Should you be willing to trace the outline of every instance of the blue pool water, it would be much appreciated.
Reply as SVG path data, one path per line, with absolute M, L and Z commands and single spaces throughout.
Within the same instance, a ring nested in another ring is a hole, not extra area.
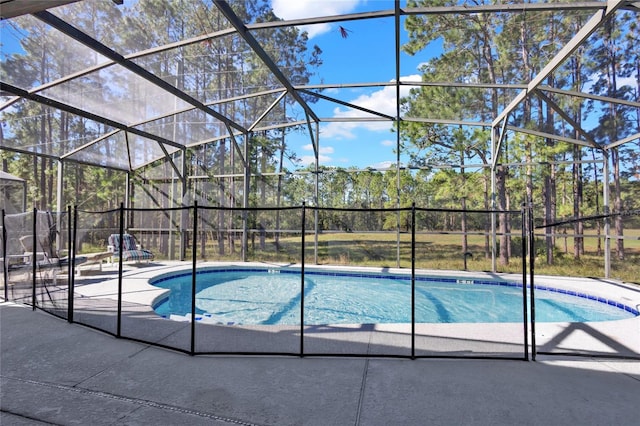
M 200 269 L 196 274 L 196 316 L 203 321 L 222 324 L 300 324 L 301 282 L 299 270 L 249 269 Z M 305 271 L 304 298 L 304 324 L 340 324 L 411 323 L 411 282 L 409 276 L 386 274 L 369 275 L 360 273 L 317 271 Z M 523 322 L 522 286 L 516 283 L 448 278 L 416 277 L 415 322 L 429 323 Z M 619 320 L 639 315 L 633 308 L 583 294 L 561 294 L 561 290 L 545 288 L 536 290 L 536 321 L 549 322 L 577 322 Z M 153 308 L 160 316 L 176 319 L 191 317 L 191 271 L 158 277 L 150 282 L 154 285 L 171 290 L 169 298 Z

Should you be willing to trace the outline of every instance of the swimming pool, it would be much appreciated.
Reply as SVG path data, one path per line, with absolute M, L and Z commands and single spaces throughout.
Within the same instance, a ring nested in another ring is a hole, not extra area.
M 299 268 L 225 268 L 198 268 L 196 275 L 196 320 L 218 324 L 300 324 L 301 282 Z M 411 277 L 407 275 L 318 270 L 305 270 L 304 297 L 304 325 L 356 324 L 411 323 Z M 523 321 L 522 284 L 508 281 L 416 276 L 415 321 L 419 323 L 510 323 Z M 615 301 L 583 293 L 539 285 L 536 292 L 536 322 L 580 322 L 621 320 L 639 315 L 638 310 Z M 149 281 L 152 285 L 170 290 L 169 297 L 153 307 L 156 313 L 166 318 L 185 320 L 191 317 L 191 270 L 162 275 Z

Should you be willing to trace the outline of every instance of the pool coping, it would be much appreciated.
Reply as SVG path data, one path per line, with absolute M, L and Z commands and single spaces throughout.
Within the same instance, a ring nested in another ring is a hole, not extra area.
M 575 323 L 565 322 L 537 322 L 527 325 L 531 341 L 540 353 L 553 354 L 579 354 L 593 356 L 640 357 L 640 315 L 626 319 Z M 143 314 L 147 319 L 170 322 L 177 326 L 180 322 L 164 319 L 156 314 L 152 306 L 167 296 L 170 291 L 149 284 L 150 280 L 164 274 L 191 270 L 191 262 L 166 262 L 144 265 L 128 266 L 122 277 L 122 304 L 133 304 L 136 316 Z M 416 323 L 415 328 L 416 336 L 464 340 L 471 339 L 485 342 L 500 342 L 510 344 L 522 344 L 522 324 L 510 323 Z M 628 305 L 640 308 L 640 286 L 613 280 L 589 278 L 546 276 L 534 276 L 534 285 L 560 287 L 570 291 L 586 291 L 590 294 L 624 301 Z M 436 277 L 454 277 L 463 280 L 479 279 L 522 282 L 522 274 L 452 271 L 438 271 L 419 269 L 415 273 Z M 117 300 L 118 280 L 111 275 L 107 280 L 76 285 L 76 293 L 81 297 L 110 299 L 109 304 Z M 356 334 L 362 334 L 360 340 L 372 342 L 379 336 L 390 332 L 396 336 L 412 334 L 410 324 L 374 324 L 363 329 L 362 325 L 356 325 L 359 333 L 349 332 L 350 339 Z M 260 268 L 298 268 L 302 265 L 253 262 L 198 262 L 196 266 L 200 268 L 208 267 L 245 269 Z M 396 273 L 410 275 L 411 269 L 305 265 L 305 271 L 316 269 L 340 272 Z M 208 323 L 203 325 L 208 330 L 199 329 L 201 333 L 221 333 L 226 336 L 231 333 L 234 342 L 247 332 L 251 332 L 256 326 Z M 314 327 L 305 327 L 305 336 L 314 336 Z M 270 334 L 281 329 L 277 326 L 267 326 Z M 340 334 L 328 333 L 336 342 L 341 340 Z M 218 336 L 213 340 L 220 342 L 226 339 Z M 339 325 L 340 330 L 349 326 Z M 106 272 L 114 274 L 117 269 Z

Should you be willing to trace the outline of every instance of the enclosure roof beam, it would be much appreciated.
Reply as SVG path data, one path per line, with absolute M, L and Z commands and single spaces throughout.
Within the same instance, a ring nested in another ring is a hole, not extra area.
M 292 96 L 313 119 L 317 121 L 316 115 L 306 102 L 294 88 L 292 84 L 259 43 L 250 32 L 247 27 L 234 12 L 231 7 L 226 1 L 214 0 L 214 2 L 223 15 L 228 19 L 232 26 L 236 29 L 238 33 L 249 45 L 252 49 L 272 73 L 288 91 Z
M 311 91 L 303 89 L 300 89 L 300 91 L 309 95 L 316 97 L 335 103 L 357 110 L 364 112 L 391 120 L 395 121 L 395 118 L 386 114 L 381 113 L 377 111 L 372 110 L 350 103 L 339 100 L 335 98 Z
M 0 112 L 2 112 L 5 108 L 9 107 L 21 99 L 21 97 L 17 96 L 13 96 L 15 97 L 12 97 L 8 100 L 0 105 Z M 5 92 L 4 94 L 1 88 L 0 89 L 0 96 L 5 96 Z
M 421 117 L 403 117 L 403 121 L 407 122 L 411 122 L 426 123 L 447 125 L 456 126 L 464 126 L 487 127 L 491 127 L 491 122 L 475 121 L 456 120 L 448 119 L 420 118 Z
M 429 7 L 405 8 L 404 15 L 422 15 L 435 14 L 439 15 L 452 14 L 467 14 L 490 13 L 508 13 L 539 12 L 559 10 L 586 10 L 603 9 L 608 6 L 603 1 L 593 1 L 589 2 L 557 3 L 529 3 L 507 4 L 497 3 L 499 4 L 473 6 L 469 5 Z
M 640 140 L 640 133 L 636 133 L 636 134 L 630 136 L 612 143 L 605 146 L 604 149 L 609 150 L 637 139 Z
M 0 19 L 3 20 L 20 16 L 51 8 L 62 6 L 71 3 L 73 3 L 80 0 L 34 0 L 20 1 L 4 0 L 1 2 L 0 13 Z
M 392 81 L 387 81 L 385 82 L 357 83 L 343 83 L 323 84 L 301 85 L 294 86 L 295 89 L 302 90 L 329 89 L 352 88 L 367 88 L 380 87 L 395 86 L 396 83 Z
M 292 127 L 296 127 L 304 125 L 308 123 L 307 120 L 296 120 L 298 121 L 283 123 L 285 124 L 277 124 L 266 126 L 257 127 L 253 129 L 254 132 L 259 131 L 267 131 L 271 130 L 288 128 Z
M 121 131 L 120 129 L 116 129 L 101 136 L 91 141 L 60 156 L 60 159 L 63 160 L 72 156 L 77 153 L 90 147 L 98 143 L 103 140 L 107 139 L 110 137 L 115 135 Z
M 640 1 L 630 1 L 625 5 L 623 7 L 624 9 L 636 12 L 640 12 Z
M 490 127 L 492 123 L 481 121 L 471 121 L 448 119 L 425 118 L 419 117 L 403 117 L 402 120 L 406 122 L 426 123 L 446 125 L 447 126 L 461 126 L 484 127 Z M 389 119 L 381 117 L 321 117 L 319 121 L 324 123 L 337 122 L 379 122 L 394 121 Z
M 594 148 L 590 142 L 583 141 L 578 139 L 566 137 L 546 132 L 509 125 L 505 127 L 508 129 L 515 132 L 528 134 L 544 138 L 565 142 L 572 144 L 579 145 L 591 148 Z
M 244 132 L 244 128 L 227 117 L 208 107 L 183 91 L 168 83 L 136 63 L 126 58 L 100 42 L 61 19 L 47 11 L 33 13 L 35 17 L 79 42 L 87 46 L 98 53 L 114 61 L 128 70 L 186 102 L 238 130 Z
M 498 89 L 502 90 L 509 89 L 515 90 L 528 88 L 526 84 L 511 84 L 489 83 L 471 83 L 449 82 L 414 82 L 400 81 L 401 86 L 435 87 L 458 88 L 466 88 L 489 89 Z
M 493 121 L 493 125 L 496 126 L 512 112 L 527 96 L 531 92 L 541 85 L 544 80 L 554 71 L 579 47 L 602 25 L 606 18 L 610 16 L 621 6 L 625 3 L 625 0 L 608 0 L 606 10 L 598 10 L 577 33 L 573 37 L 528 84 L 528 88 L 520 92 L 512 101 Z
M 64 160 L 57 155 L 35 152 L 19 148 L 7 146 L 2 146 L 1 151 L 5 151 L 14 152 L 19 154 L 34 155 L 38 157 L 46 158 L 58 161 Z M 129 171 L 125 168 L 109 165 L 101 164 L 96 164 L 95 162 L 91 162 L 82 160 L 72 159 L 67 160 L 75 163 L 94 167 L 99 166 L 100 168 L 113 170 L 121 172 Z
M 146 56 L 148 56 L 183 47 L 222 37 L 233 34 L 236 32 L 234 28 L 229 28 L 198 36 L 186 39 L 144 50 L 125 56 L 126 59 L 134 59 Z
M 326 117 L 321 119 L 320 117 L 319 122 L 327 123 L 334 122 L 390 122 L 395 120 L 390 119 L 382 117 Z
M 300 90 L 305 89 L 311 90 L 314 89 L 329 89 L 373 87 L 384 87 L 400 85 L 401 86 L 451 87 L 458 88 L 470 88 L 493 89 L 511 89 L 515 90 L 528 88 L 526 84 L 511 84 L 489 83 L 471 83 L 449 82 L 439 81 L 441 82 L 410 81 L 402 80 L 402 76 L 398 84 L 394 81 L 382 82 L 360 83 L 328 84 L 320 84 L 295 86 L 295 88 Z
M 606 96 L 596 95 L 588 93 L 570 90 L 565 90 L 544 85 L 539 85 L 538 90 L 555 93 L 563 95 L 593 100 L 601 102 L 640 108 L 640 102 L 618 98 L 614 98 Z
M 128 172 L 129 171 L 133 170 L 133 167 L 131 159 L 131 152 L 129 138 L 127 133 L 125 131 L 125 142 L 127 154 L 127 158 L 129 166 Z
M 506 136 L 506 131 L 508 123 L 508 114 L 502 123 L 502 127 L 498 134 L 498 139 L 495 145 L 491 150 L 491 170 L 494 170 L 498 163 L 499 154 L 501 147 L 502 143 L 503 143 Z M 492 125 L 492 138 L 495 134 L 497 127 Z
M 242 164 L 245 169 L 249 167 L 249 164 L 238 144 L 236 139 L 236 135 L 231 132 L 229 132 L 229 138 L 235 149 L 236 149 L 237 153 L 240 157 Z M 248 143 L 248 132 L 243 134 L 243 135 L 245 139 L 245 144 Z
M 395 107 L 395 120 L 400 122 L 401 118 L 400 94 L 401 64 L 400 56 L 401 52 L 401 41 L 400 30 L 401 24 L 400 19 L 401 13 L 400 2 L 398 1 L 394 2 L 395 7 L 394 12 L 395 56 L 395 99 L 396 103 Z M 399 163 L 400 155 L 400 123 L 398 123 L 398 130 L 396 133 L 397 153 L 397 157 L 396 161 Z
M 273 101 L 271 105 L 267 107 L 265 111 L 257 118 L 251 126 L 249 126 L 248 131 L 253 131 L 253 129 L 257 126 L 259 122 L 265 118 L 278 104 L 286 95 L 287 91 L 283 91 L 277 98 L 277 99 Z
M 162 150 L 165 157 L 173 169 L 179 179 L 182 180 L 184 179 L 182 172 L 179 169 L 175 163 L 174 159 L 171 155 L 162 144 L 159 144 L 161 149 Z M 185 149 L 183 147 L 182 150 L 183 161 L 186 161 L 185 153 Z M 134 170 L 133 166 L 131 166 L 131 170 Z
M 314 134 L 309 114 L 305 114 L 305 122 L 307 126 L 307 130 L 309 134 L 314 152 L 315 159 L 316 161 L 316 165 L 317 165 L 319 157 L 319 136 L 318 134 Z
M 537 89 L 533 92 L 544 101 L 566 121 L 576 130 L 576 132 L 583 136 L 591 146 L 592 148 L 601 149 L 603 147 L 596 143 L 592 136 L 586 131 L 582 127 L 579 123 L 578 123 L 571 117 L 552 99 L 541 91 Z
M 306 124 L 306 120 L 298 120 L 298 121 L 281 124 L 259 127 L 252 128 L 252 132 L 273 130 L 283 128 L 294 127 Z M 185 145 L 187 148 L 191 148 L 195 147 L 209 143 L 214 143 L 228 138 L 228 135 L 223 135 L 201 141 L 195 142 L 191 144 Z
M 31 151 L 27 149 L 3 145 L 1 147 L 1 151 L 8 151 L 20 154 L 35 155 L 39 157 L 55 160 L 60 160 L 59 157 L 53 154 L 37 152 Z

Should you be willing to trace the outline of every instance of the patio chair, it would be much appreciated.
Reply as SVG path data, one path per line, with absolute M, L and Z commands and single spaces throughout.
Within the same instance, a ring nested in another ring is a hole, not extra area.
M 53 249 L 47 238 L 43 239 L 39 244 L 34 244 L 32 235 L 26 235 L 18 238 L 23 250 L 24 262 L 26 264 L 30 264 L 35 261 L 41 263 L 50 263 L 50 259 L 56 259 L 58 256 L 53 251 Z
M 40 239 L 34 244 L 32 235 L 28 235 L 18 238 L 23 250 L 22 262 L 18 264 L 11 265 L 9 270 L 23 270 L 29 273 L 32 271 L 33 263 L 36 263 L 36 267 L 37 271 L 66 269 L 69 265 L 70 259 L 68 256 L 60 256 L 55 250 L 53 245 L 48 237 Z M 79 266 L 87 261 L 87 256 L 75 256 L 75 266 Z M 19 257 L 14 255 L 13 257 Z
M 144 260 L 149 261 L 154 259 L 154 255 L 151 251 L 144 249 L 136 243 L 136 241 L 132 234 L 123 234 L 122 255 L 122 261 L 134 261 L 139 262 Z M 112 264 L 115 260 L 120 258 L 120 254 L 119 250 L 120 244 L 120 234 L 111 234 L 108 239 L 108 251 L 112 253 Z

